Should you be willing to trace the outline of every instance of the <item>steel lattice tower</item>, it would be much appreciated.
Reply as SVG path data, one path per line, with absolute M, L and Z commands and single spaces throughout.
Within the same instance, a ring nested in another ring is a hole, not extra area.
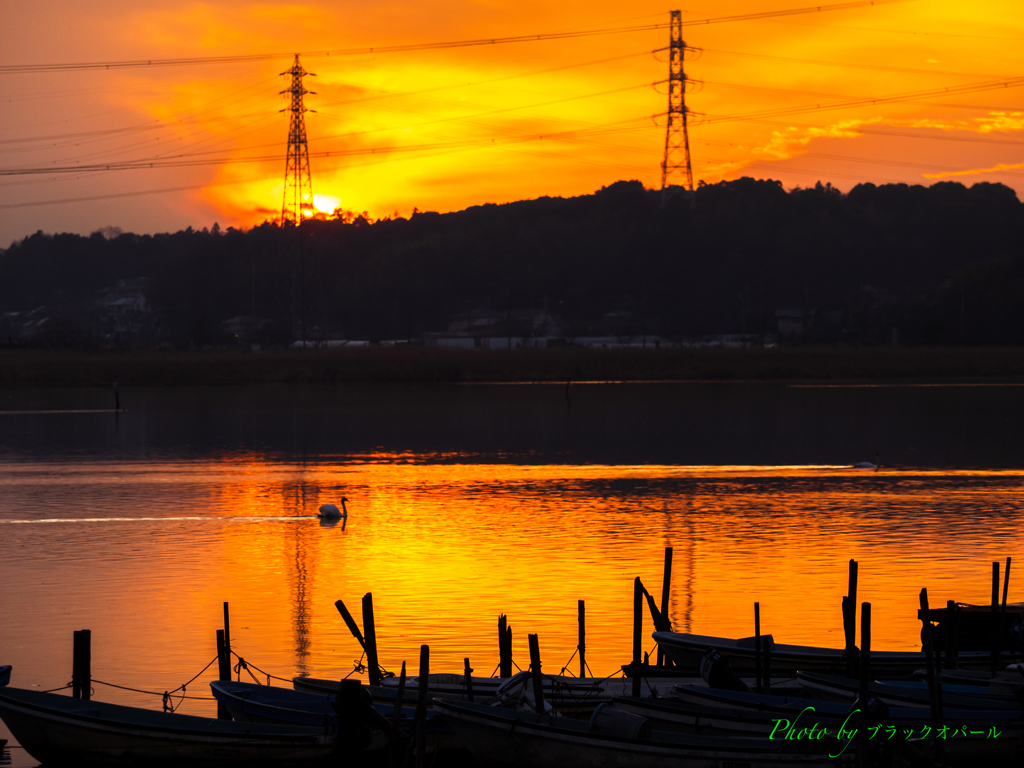
M 685 187 L 692 196 L 693 181 L 688 136 L 687 119 L 687 109 L 685 102 L 686 77 L 683 66 L 686 47 L 682 37 L 682 26 L 681 11 L 671 11 L 671 15 L 668 105 L 665 145 L 662 166 L 662 190 L 664 195 L 670 182 L 680 174 L 685 174 Z
M 304 70 L 296 53 L 292 67 L 280 75 L 291 75 L 291 87 L 281 93 L 290 95 L 290 107 L 284 110 L 291 112 L 285 176 L 281 223 L 298 225 L 302 219 L 312 214 L 314 208 L 307 139 L 304 118 L 304 114 L 307 110 L 303 104 L 303 95 L 316 93 L 305 89 L 302 78 L 306 75 L 316 76 Z

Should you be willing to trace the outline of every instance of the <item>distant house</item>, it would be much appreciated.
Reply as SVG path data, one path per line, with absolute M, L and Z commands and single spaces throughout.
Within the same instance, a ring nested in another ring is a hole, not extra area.
M 95 323 L 95 331 L 101 346 L 119 348 L 143 348 L 156 346 L 159 340 L 159 318 L 148 298 L 149 278 L 120 279 L 117 284 L 97 291 L 96 306 L 98 317 Z
M 451 316 L 447 331 L 424 333 L 425 345 L 470 349 L 540 347 L 564 343 L 562 320 L 544 309 L 515 309 L 500 311 L 484 308 L 478 308 Z
M 849 323 L 849 311 L 843 307 L 826 307 L 810 309 L 779 309 L 775 311 L 778 337 L 784 342 L 793 343 L 834 343 L 844 339 L 845 330 Z
M 814 312 L 810 310 L 796 309 L 780 309 L 775 311 L 778 335 L 784 341 L 800 341 L 810 332 L 814 319 Z

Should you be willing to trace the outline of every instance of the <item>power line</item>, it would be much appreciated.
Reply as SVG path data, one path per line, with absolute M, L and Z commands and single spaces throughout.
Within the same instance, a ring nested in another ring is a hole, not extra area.
M 1014 88 L 1024 85 L 1024 77 L 1017 77 L 1006 80 L 949 87 L 882 97 L 855 98 L 833 103 L 808 105 L 797 107 L 776 109 L 744 114 L 709 117 L 704 120 L 704 124 L 734 121 L 752 120 L 763 117 L 774 117 L 815 111 L 841 109 L 855 106 L 897 103 L 945 95 L 966 94 L 994 90 Z
M 0 176 L 23 175 L 40 175 L 97 171 L 127 170 L 214 164 L 236 162 L 261 162 L 279 160 L 279 155 L 263 156 L 248 158 L 212 158 L 189 160 L 205 153 L 181 153 L 176 155 L 151 157 L 125 161 L 102 162 L 89 165 L 45 166 L 30 168 L 12 168 L 0 169 Z M 415 127 L 528 109 L 607 95 L 649 87 L 649 82 L 631 86 L 558 99 L 534 104 L 490 110 L 486 112 L 420 122 L 408 127 Z M 387 128 L 333 135 L 319 138 L 322 140 L 346 138 L 393 129 Z M 310 153 L 311 157 L 341 156 L 345 152 L 319 153 Z M 360 155 L 365 150 L 359 149 L 350 151 Z M 385 151 L 384 147 L 375 151 Z
M 876 71 L 914 74 L 993 79 L 1003 77 L 1010 78 L 1002 75 L 911 68 L 859 63 L 849 63 L 762 54 L 701 47 L 699 50 L 709 53 L 722 54 L 741 57 L 784 62 Z
M 667 29 L 670 22 L 601 29 L 589 29 L 561 32 L 440 42 L 300 52 L 306 58 L 359 55 L 445 49 L 577 38 L 604 35 L 634 33 Z M 25 74 L 63 71 L 108 70 L 268 61 L 291 57 L 292 53 L 273 53 L 269 54 L 246 54 L 230 56 L 198 57 L 74 63 L 34 64 L 0 66 L 0 74 Z M 682 26 L 698 26 L 756 20 L 910 2 L 917 0 L 856 0 L 858 1 L 749 14 L 714 17 L 700 20 L 682 21 Z

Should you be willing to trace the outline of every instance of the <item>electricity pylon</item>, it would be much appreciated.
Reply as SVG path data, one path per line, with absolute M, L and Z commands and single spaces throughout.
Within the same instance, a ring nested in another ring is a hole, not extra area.
M 682 38 L 682 20 L 680 11 L 671 11 L 670 40 L 669 52 L 668 107 L 665 144 L 662 166 L 662 186 L 663 201 L 668 197 L 667 189 L 670 183 L 682 175 L 685 181 L 684 185 L 689 194 L 692 203 L 693 181 L 688 137 L 687 118 L 687 108 L 685 104 L 686 76 L 684 72 L 683 64 L 686 46 Z
M 307 138 L 304 117 L 304 112 L 308 111 L 303 104 L 303 95 L 316 93 L 304 88 L 302 77 L 306 75 L 316 76 L 303 70 L 297 53 L 292 67 L 280 75 L 291 75 L 291 87 L 280 94 L 291 94 L 290 107 L 284 110 L 291 112 L 285 175 L 281 223 L 298 225 L 305 218 L 312 215 L 314 209 Z

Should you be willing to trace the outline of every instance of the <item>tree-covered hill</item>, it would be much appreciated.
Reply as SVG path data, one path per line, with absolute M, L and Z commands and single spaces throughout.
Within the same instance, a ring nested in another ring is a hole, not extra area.
M 0 311 L 22 313 L 41 307 L 86 307 L 118 280 L 147 278 L 148 299 L 159 315 L 159 336 L 166 344 L 218 344 L 226 318 L 249 314 L 270 320 L 280 342 L 302 322 L 319 333 L 366 339 L 405 338 L 446 327 L 452 315 L 483 306 L 498 311 L 540 307 L 561 318 L 570 336 L 608 329 L 610 312 L 668 338 L 706 334 L 777 333 L 781 315 L 801 318 L 800 341 L 880 343 L 897 339 L 913 343 L 1024 343 L 1024 207 L 1010 188 L 997 184 L 859 185 L 845 195 L 828 186 L 785 191 L 779 182 L 745 179 L 699 187 L 692 202 L 679 190 L 668 199 L 634 181 L 620 181 L 591 195 L 483 205 L 450 214 L 427 213 L 370 223 L 363 218 L 306 222 L 300 229 L 266 224 L 248 231 L 192 230 L 160 235 L 32 235 L 0 253 Z

